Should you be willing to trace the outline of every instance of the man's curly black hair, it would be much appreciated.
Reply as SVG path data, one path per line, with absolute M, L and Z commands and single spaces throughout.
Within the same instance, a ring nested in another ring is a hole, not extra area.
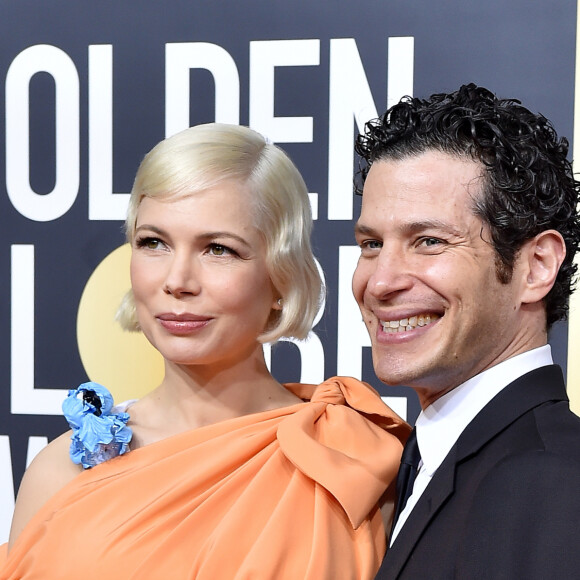
M 481 197 L 475 201 L 474 211 L 489 227 L 496 254 L 498 280 L 504 283 L 509 282 L 518 253 L 525 242 L 544 230 L 555 229 L 563 236 L 566 246 L 566 255 L 553 288 L 545 299 L 548 329 L 555 321 L 567 318 L 569 297 L 573 290 L 576 267 L 573 262 L 580 243 L 580 217 L 578 213 L 580 183 L 574 179 L 571 163 L 567 160 L 568 140 L 558 137 L 551 123 L 541 115 L 533 114 L 516 99 L 498 99 L 487 89 L 468 83 L 452 94 L 435 94 L 426 100 L 405 97 L 382 116 L 366 124 L 364 133 L 358 136 L 354 150 L 363 158 L 360 172 L 363 183 L 373 162 L 385 159 L 398 160 L 433 150 L 459 157 L 467 156 L 482 164 L 484 180 Z

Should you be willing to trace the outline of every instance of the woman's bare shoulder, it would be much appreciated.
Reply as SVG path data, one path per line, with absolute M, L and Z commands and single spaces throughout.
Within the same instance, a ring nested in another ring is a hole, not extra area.
M 39 452 L 24 474 L 18 493 L 10 535 L 9 548 L 30 520 L 47 501 L 82 471 L 82 467 L 72 462 L 69 455 L 70 439 L 71 432 L 67 432 L 55 439 Z

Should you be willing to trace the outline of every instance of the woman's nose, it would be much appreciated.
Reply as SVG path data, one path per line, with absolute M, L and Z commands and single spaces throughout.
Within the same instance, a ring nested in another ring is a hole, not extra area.
M 195 261 L 191 256 L 175 255 L 172 258 L 166 275 L 163 289 L 165 293 L 170 294 L 176 297 L 181 297 L 184 295 L 198 295 L 201 289 Z

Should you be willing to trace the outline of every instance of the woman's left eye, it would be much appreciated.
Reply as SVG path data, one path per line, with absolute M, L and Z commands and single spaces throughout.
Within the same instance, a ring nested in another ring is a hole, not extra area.
M 210 244 L 209 248 L 209 252 L 213 255 L 217 256 L 221 256 L 230 254 L 234 254 L 235 252 L 226 246 L 219 244 L 217 244 L 213 243 L 215 244 Z

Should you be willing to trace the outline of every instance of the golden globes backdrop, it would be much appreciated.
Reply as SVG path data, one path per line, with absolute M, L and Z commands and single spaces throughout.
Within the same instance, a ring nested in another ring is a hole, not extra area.
M 356 164 L 352 145 L 356 130 L 405 94 L 424 96 L 474 81 L 505 97 L 515 97 L 552 120 L 560 134 L 574 135 L 576 0 L 414 0 L 288 0 L 284 2 L 207 0 L 75 1 L 20 0 L 0 3 L 0 69 L 2 81 L 0 127 L 0 230 L 6 234 L 0 252 L 0 543 L 6 539 L 17 487 L 27 464 L 46 443 L 67 428 L 59 409 L 67 390 L 90 378 L 111 388 L 117 401 L 139 396 L 160 382 L 160 360 L 140 336 L 123 333 L 114 323 L 115 310 L 129 283 L 122 225 L 132 179 L 142 156 L 159 140 L 191 125 L 215 120 L 252 126 L 285 149 L 300 168 L 309 187 L 315 219 L 314 248 L 329 287 L 325 305 L 308 340 L 298 344 L 285 342 L 266 352 L 278 380 L 317 382 L 334 373 L 361 377 L 378 388 L 400 414 L 414 422 L 420 407 L 406 388 L 387 388 L 374 378 L 368 338 L 349 287 L 358 252 L 353 239 L 353 221 L 361 204 L 351 191 Z M 579 336 L 560 323 L 550 337 L 555 359 L 567 370 L 571 395 L 580 390 Z M 570 327 L 580 328 L 580 312 L 574 309 Z

